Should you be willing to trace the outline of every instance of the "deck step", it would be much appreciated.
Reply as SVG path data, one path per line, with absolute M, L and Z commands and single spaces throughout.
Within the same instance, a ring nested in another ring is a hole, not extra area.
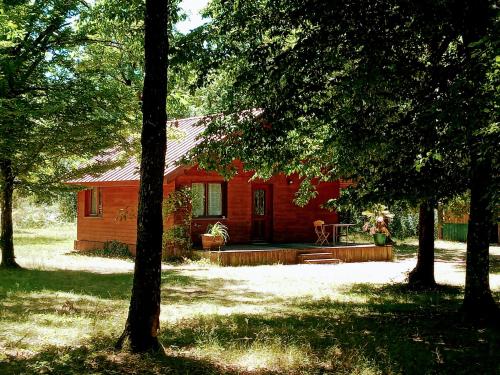
M 298 255 L 298 259 L 300 260 L 315 259 L 328 259 L 332 258 L 332 253 L 326 252 L 323 252 L 319 253 L 303 253 Z
M 318 259 L 306 259 L 301 262 L 301 263 L 306 264 L 339 264 L 340 262 L 340 260 L 339 259 L 331 258 L 322 258 Z

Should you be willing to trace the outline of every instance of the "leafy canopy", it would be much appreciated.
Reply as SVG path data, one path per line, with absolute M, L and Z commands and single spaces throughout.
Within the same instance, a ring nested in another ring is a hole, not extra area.
M 5 1 L 0 4 L 0 29 L 5 30 L 0 35 L 0 160 L 10 163 L 19 189 L 34 191 L 42 190 L 68 176 L 77 161 L 95 155 L 104 149 L 124 141 L 136 122 L 133 112 L 138 111 L 138 103 L 134 92 L 119 81 L 107 61 L 99 61 L 96 52 L 101 48 L 116 49 L 112 42 L 99 40 L 98 31 L 83 25 L 82 15 L 93 10 L 83 1 L 51 0 L 47 1 Z
M 235 159 L 243 160 L 247 169 L 254 169 L 260 177 L 268 177 L 276 172 L 297 173 L 305 177 L 306 186 L 315 177 L 325 180 L 343 178 L 357 180 L 356 188 L 347 197 L 361 201 L 395 200 L 404 199 L 416 203 L 423 199 L 438 199 L 462 192 L 468 184 L 470 143 L 485 143 L 484 150 L 492 158 L 498 126 L 493 126 L 496 96 L 484 80 L 478 79 L 471 88 L 471 76 L 464 64 L 465 56 L 472 51 L 480 63 L 491 69 L 498 43 L 493 40 L 495 23 L 488 26 L 487 44 L 478 42 L 473 48 L 464 42 L 464 20 L 468 13 L 461 2 L 452 0 L 415 2 L 407 1 L 298 1 L 262 0 L 250 2 L 212 1 L 206 11 L 212 22 L 196 31 L 185 41 L 209 56 L 199 62 L 199 76 L 209 82 L 199 90 L 209 98 L 207 108 L 227 114 L 210 125 L 206 133 L 207 141 L 198 148 L 196 160 L 204 167 L 214 168 L 221 164 L 228 165 Z M 265 112 L 260 123 L 248 113 L 242 116 L 241 110 L 261 107 Z M 481 120 L 472 125 L 470 117 L 463 115 L 464 103 L 481 110 L 472 115 Z M 315 190 L 303 185 L 298 203 L 305 203 Z

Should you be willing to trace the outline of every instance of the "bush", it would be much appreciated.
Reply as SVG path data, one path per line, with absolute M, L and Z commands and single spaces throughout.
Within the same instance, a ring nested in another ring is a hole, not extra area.
M 166 229 L 163 235 L 163 259 L 171 259 L 178 257 L 189 256 L 192 250 L 191 233 L 192 212 L 191 207 L 193 196 L 192 190 L 188 187 L 184 187 L 180 189 L 172 192 L 164 199 L 163 206 L 163 213 L 164 219 L 170 218 L 177 219 L 177 223 Z
M 176 251 L 180 251 L 184 255 L 188 255 L 191 251 L 192 246 L 191 239 L 191 235 L 184 225 L 173 225 L 165 230 L 163 234 L 163 259 L 169 259 L 178 255 L 173 255 Z
M 22 196 L 15 194 L 13 204 L 13 221 L 16 228 L 40 228 L 66 223 L 74 223 L 76 219 L 76 194 L 73 192 L 66 192 L 52 199 L 48 199 L 45 201 L 39 201 L 36 196 Z
M 388 227 L 392 238 L 404 239 L 406 238 L 418 236 L 418 209 L 412 207 L 404 203 L 394 203 L 389 208 L 394 217 L 389 221 L 389 225 Z M 356 224 L 354 228 L 350 229 L 350 232 L 361 234 L 361 228 L 364 223 L 364 219 L 361 213 L 362 211 L 362 207 L 354 209 L 353 207 L 350 211 L 339 212 L 339 218 L 340 222 L 347 223 L 351 223 Z
M 63 222 L 73 223 L 76 221 L 77 215 L 77 193 L 74 191 L 65 192 L 60 194 L 57 202 L 61 220 L 65 221 Z
M 84 252 L 78 254 L 85 255 L 90 255 L 103 257 L 108 258 L 113 258 L 128 259 L 132 258 L 128 245 L 124 243 L 114 240 L 110 241 L 106 241 L 102 249 L 97 249 Z
M 391 206 L 391 210 L 395 216 L 391 221 L 389 226 L 393 237 L 403 239 L 410 237 L 414 237 L 418 236 L 418 225 L 419 217 L 418 210 L 402 203 L 398 203 Z
M 19 228 L 40 228 L 60 223 L 62 222 L 58 206 L 56 204 L 48 205 L 37 205 L 28 198 L 18 198 L 15 202 L 12 215 L 13 215 L 13 221 L 15 226 Z

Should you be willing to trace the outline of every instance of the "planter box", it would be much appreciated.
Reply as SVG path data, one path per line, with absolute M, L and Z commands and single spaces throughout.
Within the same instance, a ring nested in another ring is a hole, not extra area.
M 204 250 L 210 250 L 215 248 L 219 248 L 224 245 L 224 240 L 222 236 L 215 236 L 208 234 L 202 234 L 202 246 Z

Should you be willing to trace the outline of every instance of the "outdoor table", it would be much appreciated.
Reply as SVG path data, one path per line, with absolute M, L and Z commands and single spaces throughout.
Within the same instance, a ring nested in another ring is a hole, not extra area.
M 340 235 L 341 228 L 345 228 L 346 234 L 346 243 L 348 243 L 348 231 L 350 226 L 354 226 L 356 224 L 325 224 L 323 225 L 326 229 L 326 227 L 332 227 L 332 240 L 333 244 L 337 244 L 337 236 Z

